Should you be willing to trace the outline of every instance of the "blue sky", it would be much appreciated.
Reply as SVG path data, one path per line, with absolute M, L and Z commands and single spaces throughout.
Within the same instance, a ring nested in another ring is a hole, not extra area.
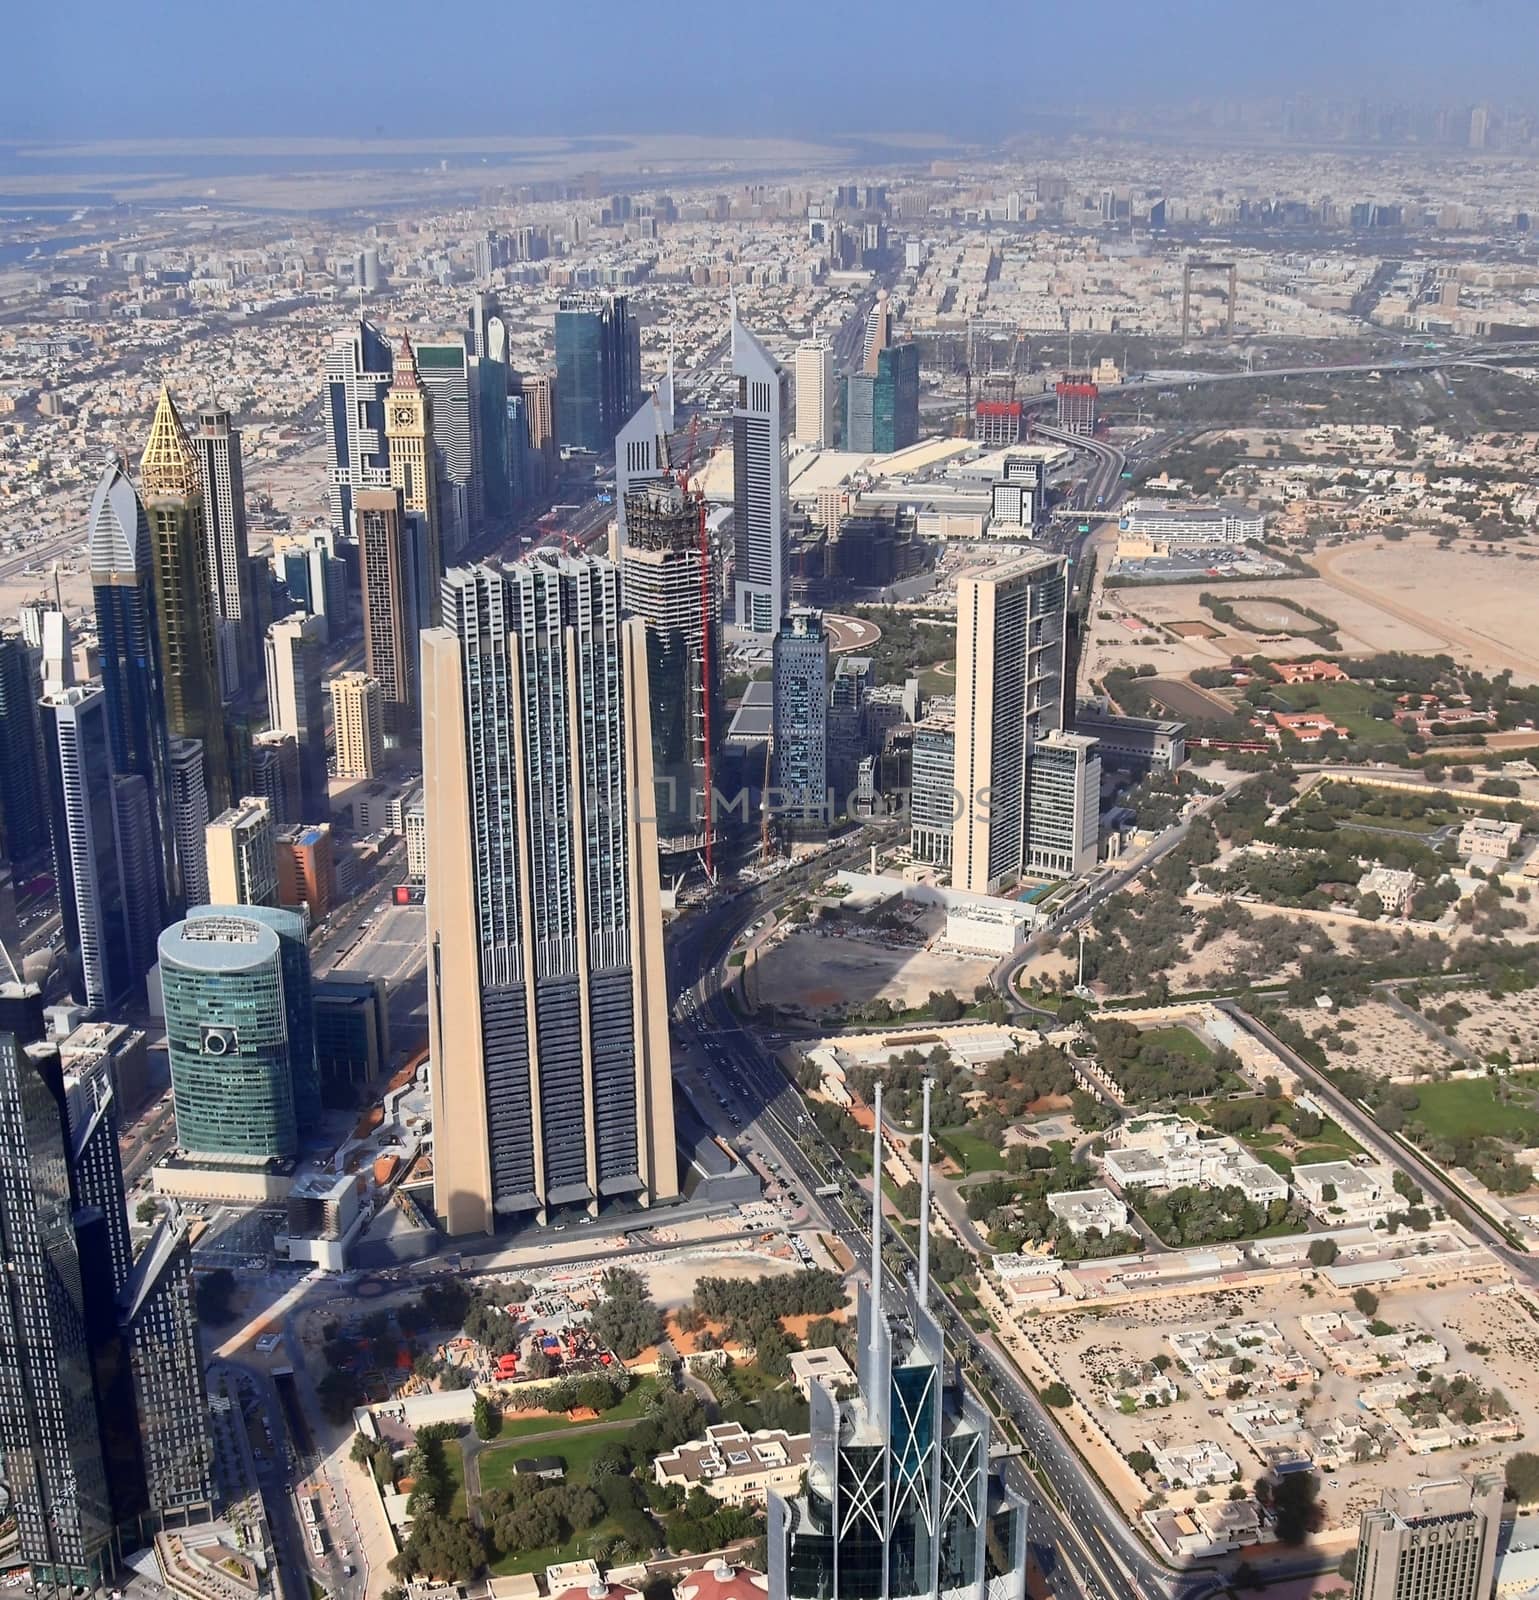
M 964 136 L 1010 131 L 1035 110 L 1112 97 L 1149 102 L 1306 89 L 1404 99 L 1539 98 L 1539 0 L 890 0 L 678 0 L 582 0 L 196 0 L 11 0 L 4 24 L 6 95 L 0 99 L 0 139 L 376 133 L 438 135 L 666 131 L 816 135 L 870 129 L 934 130 Z

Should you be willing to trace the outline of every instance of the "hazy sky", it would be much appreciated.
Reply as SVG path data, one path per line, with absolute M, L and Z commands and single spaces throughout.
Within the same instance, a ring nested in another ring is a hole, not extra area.
M 1408 99 L 1539 98 L 1539 0 L 926 0 L 676 0 L 372 0 L 9 0 L 0 29 L 8 70 L 0 110 L 0 138 L 403 133 L 413 136 L 650 131 L 822 134 L 871 129 L 935 130 L 963 137 L 1012 130 L 1034 111 L 1119 98 L 1148 101 L 1303 90 Z

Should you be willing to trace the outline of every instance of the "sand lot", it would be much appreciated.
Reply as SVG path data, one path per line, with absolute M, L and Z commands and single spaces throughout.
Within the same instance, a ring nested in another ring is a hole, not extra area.
M 872 939 L 835 935 L 802 928 L 760 952 L 745 981 L 749 998 L 755 1003 L 822 1013 L 843 1006 L 864 1004 L 881 996 L 900 1009 L 921 1005 L 932 990 L 951 989 L 967 1004 L 976 985 L 987 980 L 994 964 L 991 960 L 938 950 L 893 947 Z
M 1324 579 L 1307 579 L 1277 580 L 1261 600 L 1244 601 L 1247 585 L 1185 584 L 1124 591 L 1119 596 L 1136 615 L 1156 624 L 1212 619 L 1199 600 L 1204 591 L 1216 594 L 1245 613 L 1256 626 L 1276 625 L 1281 636 L 1276 642 L 1262 644 L 1259 635 L 1236 629 L 1212 641 L 1187 640 L 1185 647 L 1209 653 L 1212 659 L 1223 660 L 1235 653 L 1285 657 L 1318 648 L 1310 638 L 1286 633 L 1288 626 L 1299 626 L 1312 633 L 1317 625 L 1300 617 L 1290 617 L 1287 602 L 1331 618 L 1336 625 L 1342 649 L 1350 654 L 1395 650 L 1423 653 L 1440 651 L 1446 643 L 1442 633 L 1390 613 L 1366 598 L 1344 592 Z M 1417 562 L 1401 554 L 1407 546 L 1393 546 L 1401 563 L 1414 573 Z M 1267 599 L 1286 603 L 1268 605 Z
M 1372 1075 L 1401 1080 L 1430 1077 L 1465 1066 L 1463 1062 L 1379 998 L 1338 1012 L 1323 1013 L 1313 1006 L 1289 1008 L 1287 1014 L 1312 1036 L 1334 1030 L 1357 1045 L 1357 1054 L 1349 1055 L 1337 1050 L 1330 1051 L 1335 1065 L 1351 1066 Z
M 1047 1314 L 1032 1320 L 1030 1330 L 1073 1390 L 1092 1401 L 1096 1414 L 1125 1454 L 1148 1441 L 1164 1446 L 1216 1442 L 1239 1462 L 1247 1486 L 1262 1471 L 1262 1461 L 1219 1415 L 1227 1402 L 1210 1401 L 1188 1378 L 1178 1378 L 1182 1395 L 1173 1405 L 1126 1415 L 1104 1404 L 1099 1380 L 1121 1367 L 1172 1353 L 1165 1337 L 1170 1329 L 1211 1327 L 1257 1319 L 1274 1322 L 1295 1351 L 1323 1373 L 1318 1383 L 1259 1397 L 1302 1406 L 1306 1426 L 1357 1413 L 1360 1381 L 1336 1372 L 1303 1333 L 1298 1318 L 1313 1312 L 1350 1309 L 1350 1300 L 1319 1285 L 1313 1299 L 1300 1294 L 1297 1284 L 1255 1287 L 1150 1301 L 1142 1306 L 1100 1308 L 1093 1314 Z M 1451 1351 L 1444 1374 L 1464 1371 L 1506 1394 L 1530 1437 L 1539 1423 L 1539 1394 L 1528 1380 L 1539 1357 L 1539 1320 L 1517 1294 L 1493 1295 L 1463 1282 L 1438 1289 L 1422 1284 L 1400 1292 L 1381 1290 L 1379 1316 L 1402 1331 L 1421 1327 Z M 1437 1477 L 1475 1469 L 1503 1457 L 1513 1446 L 1489 1444 L 1417 1458 L 1396 1443 L 1386 1459 L 1330 1472 L 1321 1486 L 1331 1526 L 1355 1526 L 1360 1511 L 1378 1503 L 1382 1488 L 1411 1482 L 1430 1471 Z M 1471 1340 L 1488 1348 L 1487 1355 L 1474 1356 L 1465 1348 Z
M 1529 990 L 1493 1000 L 1483 991 L 1450 995 L 1471 1011 L 1471 1016 L 1458 1022 L 1454 1030 L 1459 1042 L 1483 1057 L 1491 1051 L 1509 1050 L 1513 1060 L 1525 1062 L 1539 1058 L 1539 990 Z
M 1280 599 L 1257 598 L 1231 601 L 1232 608 L 1246 625 L 1270 633 L 1312 629 L 1317 625 L 1293 606 Z

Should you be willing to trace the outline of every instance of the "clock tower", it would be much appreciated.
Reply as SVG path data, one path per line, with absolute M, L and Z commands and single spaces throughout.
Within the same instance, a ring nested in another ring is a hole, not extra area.
M 401 491 L 404 511 L 421 515 L 426 525 L 433 584 L 442 576 L 436 461 L 432 432 L 429 397 L 421 381 L 408 337 L 404 333 L 394 366 L 394 376 L 386 398 L 386 430 L 390 484 Z

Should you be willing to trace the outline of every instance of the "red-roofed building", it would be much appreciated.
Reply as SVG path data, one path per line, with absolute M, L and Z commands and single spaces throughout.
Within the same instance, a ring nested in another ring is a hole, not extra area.
M 1322 712 L 1309 712 L 1289 713 L 1280 711 L 1273 713 L 1272 721 L 1278 731 L 1290 734 L 1302 743 L 1309 744 L 1317 742 L 1329 731 L 1343 737 L 1349 737 L 1349 730 L 1335 724 L 1332 718 Z
M 768 1578 L 750 1567 L 733 1565 L 719 1558 L 708 1567 L 678 1579 L 675 1589 L 676 1600 L 764 1600 L 769 1588 Z
M 1350 675 L 1337 663 L 1321 660 L 1310 662 L 1286 663 L 1274 663 L 1273 668 L 1283 683 L 1290 684 L 1346 681 Z
M 641 1600 L 641 1591 L 628 1585 L 611 1582 L 601 1577 L 590 1575 L 585 1580 L 572 1585 L 558 1588 L 555 1583 L 551 1583 L 550 1600 Z M 554 1573 L 559 1574 L 563 1569 L 554 1567 L 547 1569 L 547 1580 Z M 568 1567 L 581 1567 L 590 1564 L 576 1562 L 564 1564 Z

